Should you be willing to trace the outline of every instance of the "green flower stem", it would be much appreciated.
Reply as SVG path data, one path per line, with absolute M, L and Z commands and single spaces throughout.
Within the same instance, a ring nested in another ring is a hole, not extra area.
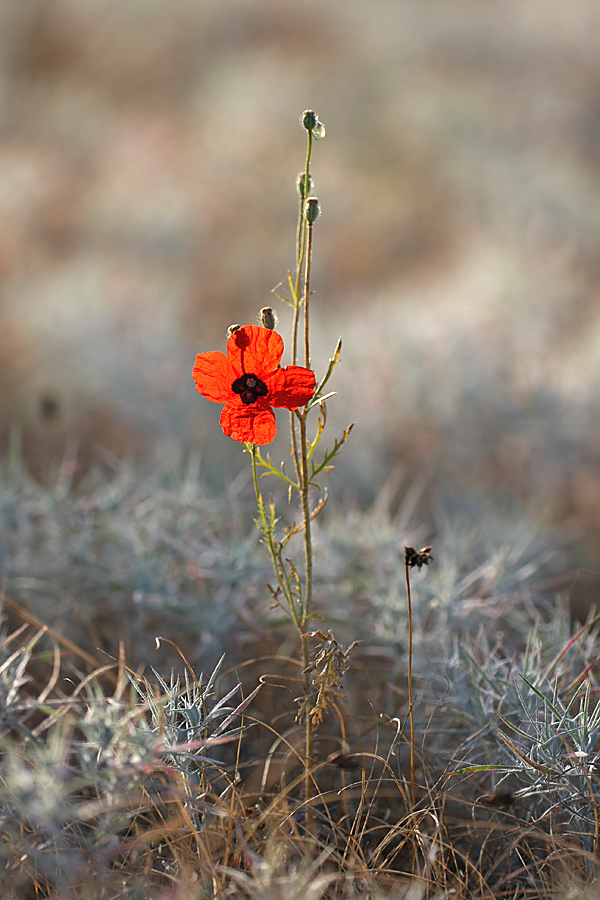
M 260 521 L 258 522 L 260 530 L 266 540 L 279 588 L 287 603 L 287 609 L 293 621 L 302 641 L 304 629 L 303 625 L 305 617 L 304 605 L 300 599 L 297 610 L 293 594 L 283 572 L 283 567 L 281 559 L 281 554 L 276 544 L 273 527 L 267 520 L 264 510 L 264 501 L 259 488 L 257 468 L 256 445 L 249 442 L 246 447 L 251 457 L 253 482 L 259 514 Z M 279 603 L 282 609 L 287 610 L 283 604 Z
M 305 250 L 306 234 L 304 226 L 306 220 L 305 209 L 305 202 L 308 197 L 310 181 L 310 165 L 312 150 L 312 143 L 313 139 L 312 132 L 308 130 L 307 147 L 307 151 L 305 163 L 304 180 L 304 188 L 302 192 L 300 216 L 300 226 L 298 231 L 297 254 L 296 283 L 296 294 L 298 297 L 300 286 L 300 274 Z
M 300 456 L 298 450 L 298 443 L 296 429 L 296 421 L 295 414 L 292 410 L 290 414 L 291 451 L 294 462 L 294 466 L 298 485 L 301 485 L 301 479 Z
M 306 410 L 299 415 L 300 431 L 301 471 L 301 495 L 305 551 L 305 575 L 303 627 L 301 638 L 304 679 L 305 717 L 305 801 L 307 829 L 308 835 L 312 834 L 312 816 L 311 801 L 313 794 L 313 787 L 311 771 L 311 762 L 313 758 L 313 729 L 310 712 L 311 679 L 307 670 L 309 665 L 309 654 L 308 637 L 304 632 L 311 614 L 313 571 L 313 557 L 309 500 L 309 481 L 306 424 Z
M 300 424 L 301 475 L 301 498 L 303 518 L 303 527 L 305 543 L 305 558 L 306 564 L 305 579 L 304 612 L 303 626 L 305 627 L 311 613 L 313 570 L 313 561 L 310 513 L 308 491 L 309 484 L 308 461 L 306 430 L 306 419 L 305 414 L 300 414 L 299 418 Z
M 304 175 L 304 187 L 300 196 L 297 229 L 295 281 L 293 287 L 294 312 L 292 330 L 292 364 L 296 366 L 298 357 L 298 336 L 300 308 L 303 302 L 305 303 L 305 355 L 308 359 L 308 324 L 306 306 L 308 296 L 305 282 L 302 300 L 300 297 L 301 281 L 304 261 L 306 253 L 307 235 L 306 202 L 310 180 L 310 165 L 312 150 L 312 132 L 308 131 L 307 148 Z M 299 457 L 295 418 L 292 412 L 290 418 L 291 444 L 297 480 L 301 483 L 300 455 Z M 307 268 L 310 275 L 310 264 L 307 258 Z M 309 231 L 311 245 L 313 232 Z M 309 368 L 308 361 L 305 366 Z
M 247 446 L 252 462 L 252 469 L 253 481 L 255 493 L 260 508 L 262 505 L 262 497 L 259 489 L 256 458 L 256 445 L 250 442 Z
M 313 562 L 309 500 L 308 442 L 306 430 L 307 408 L 298 414 L 300 435 L 300 476 L 299 480 L 303 517 L 303 523 L 305 543 L 305 555 L 306 565 L 305 572 L 304 625 L 310 616 L 311 609 L 312 591 Z M 303 204 L 302 219 L 304 223 L 305 245 L 303 249 L 305 263 L 304 270 L 304 287 L 302 301 L 304 308 L 304 341 L 305 367 L 310 368 L 309 304 L 313 230 L 312 223 L 306 222 L 306 203 Z M 312 143 L 312 134 L 309 130 L 306 164 L 304 194 L 308 191 L 310 158 Z
M 297 350 L 298 332 L 299 322 L 300 304 L 297 293 L 294 299 L 294 311 L 292 329 L 292 365 L 297 365 Z
M 304 310 L 304 339 L 305 367 L 310 368 L 309 314 L 310 279 L 311 269 L 312 250 L 313 236 L 313 223 L 307 223 L 307 237 L 305 267 L 304 290 L 303 300 Z
M 306 251 L 307 232 L 306 207 L 305 202 L 307 198 L 310 175 L 310 164 L 312 149 L 312 133 L 308 130 L 308 138 L 304 177 L 304 187 L 300 200 L 297 234 L 297 249 L 294 291 L 294 314 L 292 330 L 292 365 L 297 364 L 297 346 L 300 305 L 301 307 L 300 293 L 303 264 Z
M 306 428 L 307 409 L 296 414 L 299 422 L 299 449 L 294 413 L 291 417 L 292 448 L 301 498 L 305 549 L 305 576 L 303 612 L 301 638 L 305 711 L 305 802 L 307 834 L 312 835 L 313 823 L 311 803 L 313 792 L 311 765 L 313 754 L 313 730 L 310 714 L 310 703 L 311 683 L 308 671 L 309 659 L 308 637 L 304 634 L 311 612 L 313 569 L 313 561 L 309 499 L 308 446 Z M 298 356 L 298 332 L 300 307 L 304 304 L 304 345 L 305 367 L 310 369 L 309 318 L 308 307 L 312 250 L 312 228 L 306 217 L 306 202 L 309 192 L 312 143 L 312 132 L 308 130 L 308 138 L 304 177 L 304 187 L 300 199 L 297 236 L 297 248 L 292 349 L 292 363 L 296 364 Z M 300 299 L 301 281 L 304 268 L 304 288 Z

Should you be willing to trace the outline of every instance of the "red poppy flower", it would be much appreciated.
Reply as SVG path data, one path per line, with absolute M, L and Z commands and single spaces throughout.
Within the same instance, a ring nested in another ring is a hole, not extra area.
M 274 439 L 277 429 L 273 407 L 294 410 L 306 404 L 314 394 L 316 382 L 315 373 L 311 370 L 297 366 L 279 367 L 284 347 L 282 338 L 276 331 L 252 325 L 239 327 L 231 335 L 227 344 L 227 356 L 218 351 L 202 353 L 197 356 L 193 372 L 197 391 L 211 401 L 225 404 L 220 417 L 220 423 L 225 434 L 237 441 L 263 445 L 269 443 Z

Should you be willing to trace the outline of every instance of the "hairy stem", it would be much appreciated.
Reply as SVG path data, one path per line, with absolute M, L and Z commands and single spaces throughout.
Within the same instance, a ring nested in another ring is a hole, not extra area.
M 303 263 L 305 257 L 307 236 L 306 207 L 305 202 L 307 198 L 310 175 L 310 164 L 312 149 L 312 133 L 308 130 L 308 140 L 304 176 L 304 188 L 301 193 L 297 233 L 296 266 L 294 289 L 294 314 L 292 330 L 292 365 L 297 364 L 298 354 L 297 350 L 299 317 L 301 303 L 300 294 Z
M 299 416 L 300 422 L 301 477 L 301 496 L 306 568 L 305 573 L 304 626 L 310 617 L 311 613 L 313 571 L 313 561 L 310 512 L 309 505 L 309 489 L 308 460 L 306 430 L 306 417 L 304 413 Z
M 265 538 L 277 580 L 279 590 L 287 603 L 287 607 L 275 597 L 275 601 L 285 611 L 289 611 L 302 641 L 304 614 L 302 604 L 299 605 L 299 610 L 297 610 L 293 594 L 283 572 L 283 568 L 273 532 L 267 521 L 264 511 L 264 502 L 259 488 L 258 479 L 256 453 L 256 445 L 250 443 L 246 445 L 251 457 L 253 482 L 258 508 L 260 520 L 260 529 Z
M 313 559 L 310 512 L 309 503 L 309 486 L 306 423 L 306 411 L 299 415 L 300 427 L 301 473 L 301 495 L 305 552 L 305 577 L 303 626 L 305 629 L 311 613 L 313 570 Z M 301 634 L 304 678 L 305 726 L 305 794 L 307 833 L 312 834 L 312 812 L 310 802 L 312 798 L 312 784 L 311 765 L 313 753 L 313 729 L 309 713 L 311 688 L 310 675 L 307 670 L 309 663 L 309 657 L 308 636 Z
M 312 227 L 306 220 L 306 201 L 309 192 L 310 176 L 310 163 L 312 147 L 312 134 L 309 130 L 302 197 L 302 207 L 300 211 L 297 252 L 296 285 L 296 301 L 294 313 L 294 328 L 293 345 L 294 363 L 297 358 L 298 316 L 300 306 L 304 304 L 304 347 L 305 367 L 310 368 L 309 314 L 308 307 L 312 250 Z M 303 612 L 303 631 L 311 614 L 313 562 L 310 510 L 309 505 L 309 480 L 306 423 L 307 411 L 298 414 L 299 424 L 300 464 L 297 468 L 298 482 L 300 486 L 305 550 L 305 578 Z M 311 804 L 312 796 L 312 777 L 311 770 L 313 754 L 313 730 L 310 714 L 310 700 L 311 686 L 310 675 L 308 671 L 309 657 L 308 637 L 302 632 L 301 639 L 304 681 L 305 725 L 305 800 L 307 833 L 311 836 L 313 829 L 313 821 Z M 301 300 L 300 289 L 304 261 L 304 284 Z M 293 442 L 296 461 L 297 459 L 297 445 Z M 292 423 L 292 432 L 295 437 L 295 425 Z
M 309 329 L 309 307 L 310 285 L 313 233 L 313 224 L 309 222 L 307 225 L 307 237 L 305 267 L 303 302 L 304 308 L 304 339 L 305 367 L 310 369 L 310 352 Z
M 300 197 L 297 226 L 296 249 L 296 264 L 293 299 L 294 303 L 294 309 L 292 329 L 292 365 L 296 365 L 298 357 L 298 338 L 300 307 L 302 303 L 300 297 L 303 263 L 306 252 L 307 233 L 306 202 L 310 180 L 310 165 L 312 150 L 312 133 L 308 131 L 307 149 L 304 172 L 304 186 L 300 193 Z M 297 479 L 300 484 L 300 467 L 296 429 L 294 413 L 290 413 L 291 445 Z M 305 350 L 307 342 L 307 324 L 305 319 Z M 306 297 L 306 285 L 302 296 Z
M 305 763 L 304 784 L 306 827 L 308 836 L 312 835 L 313 829 L 313 818 L 311 801 L 313 796 L 312 768 L 313 750 L 313 728 L 310 714 L 310 675 L 307 671 L 310 662 L 309 655 L 308 637 L 303 633 L 301 637 L 302 647 L 302 657 L 304 677 L 305 727 Z

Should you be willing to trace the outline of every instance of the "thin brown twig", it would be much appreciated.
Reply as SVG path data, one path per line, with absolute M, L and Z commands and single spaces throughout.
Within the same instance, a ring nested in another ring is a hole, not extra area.
M 411 797 L 413 808 L 416 804 L 415 783 L 415 737 L 412 678 L 413 646 L 412 611 L 411 591 L 409 571 L 409 565 L 405 558 L 405 574 L 407 595 L 408 613 L 408 633 L 409 637 L 407 674 L 408 684 L 409 713 L 410 731 L 410 759 L 411 781 Z

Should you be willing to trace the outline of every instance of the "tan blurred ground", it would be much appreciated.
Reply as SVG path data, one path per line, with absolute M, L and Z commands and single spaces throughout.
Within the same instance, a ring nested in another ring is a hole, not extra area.
M 316 146 L 313 173 L 324 214 L 318 225 L 313 304 L 316 366 L 323 366 L 340 333 L 344 339 L 344 363 L 335 380 L 340 397 L 331 409 L 336 426 L 358 422 L 344 465 L 362 491 L 375 493 L 398 466 L 408 482 L 421 472 L 442 491 L 498 493 L 595 529 L 600 495 L 599 405 L 600 59 L 597 49 L 600 14 L 595 0 L 494 0 L 339 0 L 312 2 L 189 0 L 4 0 L 0 8 L 0 344 L 2 444 L 15 423 L 23 428 L 25 452 L 38 472 L 77 444 L 82 459 L 184 444 L 236 470 L 242 466 L 237 448 L 218 432 L 218 409 L 195 395 L 189 375 L 196 351 L 222 347 L 229 322 L 251 321 L 292 263 L 296 205 L 295 178 L 304 158 L 300 111 L 312 106 L 327 125 L 327 139 Z

